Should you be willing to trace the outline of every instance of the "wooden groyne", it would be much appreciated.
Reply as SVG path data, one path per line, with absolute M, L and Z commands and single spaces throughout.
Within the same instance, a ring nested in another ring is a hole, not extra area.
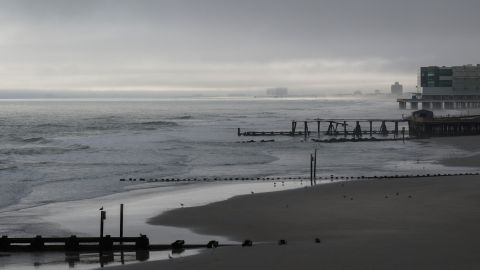
M 113 237 L 110 235 L 104 235 L 104 221 L 107 216 L 107 212 L 103 206 L 99 209 L 100 218 L 99 237 L 78 237 L 75 235 L 68 237 L 43 237 L 40 235 L 33 237 L 17 238 L 4 235 L 0 238 L 0 252 L 35 252 L 54 251 L 77 252 L 97 252 L 101 253 L 105 252 L 122 251 L 133 251 L 137 252 L 142 251 L 172 250 L 172 252 L 181 252 L 186 249 L 207 248 L 215 248 L 223 246 L 229 246 L 224 244 L 220 245 L 218 241 L 212 240 L 205 244 L 186 244 L 184 240 L 178 240 L 169 244 L 150 244 L 149 238 L 145 235 L 140 234 L 138 237 L 124 237 L 123 233 L 124 217 L 124 204 L 120 204 L 120 237 Z
M 146 250 L 150 248 L 149 239 L 144 235 L 137 237 L 112 237 L 109 235 L 102 237 L 78 237 L 74 235 L 67 237 L 44 237 L 37 235 L 36 237 L 30 238 L 11 238 L 7 236 L 3 236 L 0 239 L 0 251 L 77 251 L 120 250 Z
M 220 182 L 243 181 L 266 181 L 283 183 L 287 181 L 302 181 L 311 179 L 311 176 L 304 176 L 272 177 L 222 177 L 200 178 L 155 178 L 122 178 L 118 180 L 121 182 L 160 182 L 164 183 L 175 182 Z M 344 176 L 337 175 L 321 176 L 314 176 L 320 180 L 351 180 L 374 179 L 406 178 L 418 178 L 436 176 L 436 177 L 476 175 L 480 175 L 480 173 L 462 172 L 460 173 L 427 174 L 406 174 L 384 175 L 378 175 Z
M 287 131 L 242 131 L 239 127 L 237 130 L 237 136 L 302 136 L 306 138 L 312 136 L 320 137 L 321 135 L 330 136 L 352 136 L 356 138 L 360 138 L 365 135 L 369 135 L 371 137 L 374 135 L 379 135 L 383 136 L 394 135 L 395 138 L 401 134 L 405 135 L 405 127 L 400 127 L 401 123 L 409 121 L 405 119 L 317 119 L 309 119 L 302 121 L 291 121 L 291 129 Z M 300 130 L 298 130 L 297 125 L 301 123 Z
M 204 244 L 186 244 L 184 240 L 178 240 L 170 244 L 150 244 L 148 237 L 144 235 L 137 237 L 112 237 L 109 235 L 102 237 L 78 237 L 74 235 L 68 237 L 46 237 L 38 236 L 30 238 L 11 238 L 3 235 L 0 239 L 0 251 L 5 252 L 61 251 L 84 252 L 111 251 L 150 251 L 173 250 L 204 248 L 213 248 L 230 245 L 221 244 L 213 240 Z

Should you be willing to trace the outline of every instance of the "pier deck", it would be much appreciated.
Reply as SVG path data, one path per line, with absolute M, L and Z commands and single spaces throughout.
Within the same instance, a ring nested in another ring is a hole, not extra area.
M 419 116 L 415 116 L 416 111 L 410 119 L 409 124 L 410 135 L 423 138 L 428 137 L 457 136 L 480 135 L 480 115 L 449 117 L 433 117 L 433 113 L 430 117 Z
M 403 98 L 397 99 L 398 105 L 399 103 L 399 108 L 404 110 L 407 109 L 407 104 L 410 104 L 410 109 L 415 110 L 419 109 L 420 103 L 422 109 L 431 109 L 438 110 L 447 109 L 466 110 L 472 108 L 480 108 L 480 99 L 476 98 L 464 99 L 443 99 L 421 98 Z

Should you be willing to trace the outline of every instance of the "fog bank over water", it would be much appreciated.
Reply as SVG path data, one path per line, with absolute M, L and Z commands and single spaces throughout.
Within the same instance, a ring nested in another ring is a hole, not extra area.
M 189 98 L 250 98 L 254 97 L 263 98 L 268 97 L 266 94 L 266 89 L 248 89 L 244 90 L 181 90 L 150 91 L 132 90 L 119 91 L 113 90 L 96 91 L 92 90 L 83 91 L 73 90 L 0 90 L 0 100 L 3 99 L 59 99 L 150 99 Z M 317 89 L 288 89 L 288 98 L 294 98 L 317 97 L 353 96 L 353 91 L 344 89 L 338 90 L 330 90 L 320 91 Z M 369 98 L 378 97 L 386 97 L 382 94 L 373 96 L 374 89 L 363 91 Z M 384 94 L 390 92 L 386 89 L 380 88 Z M 361 98 L 362 96 L 356 95 L 355 98 Z
M 223 0 L 130 1 L 126 0 L 45 1 L 5 0 L 0 2 L 0 89 L 53 90 L 125 90 L 186 91 L 257 89 L 278 86 L 322 92 L 330 90 L 363 90 L 381 88 L 399 80 L 408 89 L 416 85 L 416 68 L 422 65 L 455 65 L 480 63 L 478 48 L 480 41 L 480 29 L 478 21 L 479 0 L 406 0 L 402 1 L 384 0 L 298 0 L 247 0 L 243 1 Z

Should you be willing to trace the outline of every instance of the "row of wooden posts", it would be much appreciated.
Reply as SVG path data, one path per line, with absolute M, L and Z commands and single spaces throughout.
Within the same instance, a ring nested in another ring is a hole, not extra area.
M 341 135 L 346 136 L 351 135 L 355 138 L 360 138 L 364 135 L 370 135 L 371 138 L 375 133 L 383 136 L 387 136 L 391 134 L 395 137 L 399 136 L 401 132 L 404 138 L 406 132 L 403 126 L 400 132 L 399 123 L 404 122 L 408 120 L 392 119 L 332 119 L 328 120 L 322 119 L 316 119 L 314 120 L 307 120 L 303 121 L 303 131 L 297 130 L 298 121 L 292 121 L 290 131 L 251 131 L 241 132 L 240 128 L 237 129 L 237 136 L 276 136 L 280 135 L 291 136 L 304 135 L 305 140 L 312 134 L 316 134 L 320 138 L 321 130 L 321 122 L 328 123 L 328 128 L 324 133 L 328 136 L 337 136 Z M 360 123 L 362 122 L 369 122 L 369 130 L 362 130 Z M 374 130 L 373 126 L 373 122 L 381 122 L 379 130 Z M 309 128 L 309 123 L 316 123 L 316 131 L 311 131 Z M 355 126 L 353 130 L 348 130 L 348 122 L 355 122 Z M 393 130 L 388 130 L 386 123 L 391 121 L 394 125 Z M 338 128 L 342 126 L 342 130 Z
M 379 134 L 385 136 L 392 134 L 395 136 L 399 136 L 399 122 L 405 122 L 402 120 L 380 120 L 381 122 L 380 129 L 377 131 L 373 130 L 373 124 L 374 120 L 355 120 L 355 127 L 350 133 L 347 129 L 348 124 L 346 120 L 340 121 L 329 120 L 328 123 L 329 123 L 327 131 L 326 130 L 325 135 L 332 136 L 342 135 L 346 136 L 348 135 L 352 135 L 357 138 L 361 138 L 363 134 L 369 134 L 371 137 L 374 134 Z M 306 139 L 310 134 L 309 127 L 308 123 L 313 121 L 303 121 L 303 125 L 304 129 L 303 134 Z M 369 131 L 362 131 L 362 126 L 361 128 L 360 122 L 369 122 Z M 294 135 L 296 134 L 297 125 L 297 121 L 292 121 L 292 125 L 291 134 Z M 314 120 L 317 124 L 317 129 L 316 134 L 319 136 L 321 133 L 320 127 L 321 121 L 319 120 Z M 394 129 L 390 131 L 387 129 L 386 122 L 394 122 Z M 403 137 L 405 134 L 405 127 L 402 127 L 402 131 Z M 339 131 L 338 129 L 339 125 L 343 127 L 343 131 Z
M 310 154 L 310 184 L 313 185 L 311 186 L 316 185 L 316 181 L 317 177 L 316 178 L 317 164 L 317 150 L 316 148 L 313 154 Z
M 206 182 L 229 181 L 280 181 L 282 182 L 290 180 L 300 180 L 300 181 L 312 179 L 311 176 L 293 176 L 288 177 L 239 177 L 217 178 L 179 178 L 157 179 L 149 179 L 141 178 L 137 181 L 152 182 Z M 317 176 L 316 170 L 313 170 L 314 176 L 314 184 L 316 180 L 333 180 L 376 179 L 403 178 L 416 178 L 434 176 L 453 176 L 470 175 L 474 175 L 474 173 L 465 173 L 426 174 L 414 174 L 416 175 L 408 174 L 384 175 L 364 176 L 366 175 L 358 176 L 338 176 L 333 175 L 327 176 Z M 134 178 L 130 178 L 129 182 L 134 182 L 138 180 Z M 316 167 L 315 162 L 314 162 L 312 167 Z M 120 181 L 126 181 L 123 177 Z

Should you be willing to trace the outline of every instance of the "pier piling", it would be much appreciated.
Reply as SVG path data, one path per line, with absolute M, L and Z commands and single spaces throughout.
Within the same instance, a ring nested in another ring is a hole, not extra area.
M 123 245 L 123 230 L 124 218 L 123 214 L 124 216 L 124 204 L 120 204 L 120 230 L 119 228 L 120 234 L 120 244 Z
M 104 236 L 104 221 L 106 218 L 106 211 L 103 210 L 103 208 L 102 206 L 100 213 L 100 246 L 102 249 L 102 245 Z
M 306 142 L 308 135 L 309 132 L 308 131 L 308 122 L 306 121 L 304 121 L 304 138 Z

